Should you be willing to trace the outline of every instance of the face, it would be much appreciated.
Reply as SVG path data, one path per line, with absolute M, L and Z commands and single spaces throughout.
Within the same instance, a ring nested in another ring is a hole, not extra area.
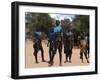
M 56 25 L 59 26 L 60 22 L 59 20 L 56 20 Z

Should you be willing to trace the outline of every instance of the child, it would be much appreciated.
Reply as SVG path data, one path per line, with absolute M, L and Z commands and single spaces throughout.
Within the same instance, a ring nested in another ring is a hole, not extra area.
M 49 63 L 53 63 L 52 57 L 54 56 L 54 34 L 53 29 L 50 33 L 48 42 L 47 47 L 49 44 L 49 54 L 50 60 L 49 58 Z
M 40 49 L 41 53 L 42 62 L 45 62 L 44 57 L 44 52 L 41 40 L 41 34 L 42 36 L 41 30 L 40 32 L 37 28 L 37 31 L 34 32 L 33 35 L 35 38 L 33 42 L 34 42 L 33 49 L 34 47 L 34 53 L 32 54 L 36 57 L 35 58 L 36 63 L 38 63 L 37 54 Z

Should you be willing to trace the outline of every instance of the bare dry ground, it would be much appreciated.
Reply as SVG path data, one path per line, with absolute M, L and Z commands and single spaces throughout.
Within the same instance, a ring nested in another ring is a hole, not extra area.
M 29 40 L 26 40 L 25 50 L 26 48 L 25 53 L 25 68 L 29 68 L 44 67 L 50 67 L 47 65 L 50 65 L 46 62 L 42 62 L 41 56 L 41 52 L 39 50 L 38 55 L 38 59 L 39 63 L 37 64 L 35 63 L 35 59 L 33 53 L 34 51 L 33 46 L 33 42 Z M 72 63 L 67 63 L 69 62 L 65 63 L 64 64 L 65 59 L 65 55 L 63 51 L 62 52 L 62 66 L 60 67 L 67 66 L 65 67 L 72 66 L 78 66 L 89 65 L 86 61 L 86 59 L 84 59 L 84 63 L 81 63 L 80 56 L 79 55 L 79 51 L 81 51 L 77 48 L 73 48 L 72 59 Z M 47 47 L 47 41 L 43 41 L 42 43 L 44 51 L 44 59 L 47 61 L 49 61 L 49 47 Z M 54 58 L 54 63 L 52 67 L 58 67 L 59 65 L 59 56 L 58 52 L 57 52 Z

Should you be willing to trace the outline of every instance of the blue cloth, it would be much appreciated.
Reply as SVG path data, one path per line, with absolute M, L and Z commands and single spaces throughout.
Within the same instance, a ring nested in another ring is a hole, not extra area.
M 52 41 L 54 40 L 54 32 L 51 32 L 49 37 L 51 42 Z
M 72 34 L 72 32 L 66 32 L 67 37 L 68 36 L 71 36 Z
M 42 33 L 40 32 L 34 32 L 34 34 L 33 35 L 37 38 L 41 38 Z
M 36 35 L 41 36 L 41 32 L 35 32 L 35 34 L 38 34 Z
M 62 30 L 61 26 L 58 26 L 54 27 L 54 33 L 60 33 Z

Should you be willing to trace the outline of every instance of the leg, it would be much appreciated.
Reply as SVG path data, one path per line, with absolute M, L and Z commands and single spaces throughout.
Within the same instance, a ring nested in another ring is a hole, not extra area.
M 51 63 L 54 56 L 53 57 L 54 51 L 53 53 L 53 48 L 49 47 L 49 65 Z
M 61 67 L 62 63 L 62 48 L 60 46 L 58 49 L 59 53 L 60 65 Z
M 89 54 L 89 46 L 88 49 L 88 59 L 90 57 Z
M 80 57 L 82 64 L 83 62 L 83 52 L 80 52 Z
M 38 51 L 36 50 L 34 50 L 34 53 L 33 53 L 35 57 L 35 62 L 38 63 L 37 55 Z
M 55 48 L 51 45 L 50 44 L 49 53 L 50 59 L 49 63 L 50 65 L 48 66 L 52 66 L 53 64 L 54 54 L 55 56 L 54 51 L 54 49 L 52 48 Z
M 55 56 L 54 51 L 52 46 L 51 50 L 50 54 L 51 52 L 51 58 L 49 63 L 50 65 L 48 66 L 52 66 L 54 62 L 53 63 L 54 56 L 54 54 Z
M 70 49 L 69 52 L 69 62 L 71 63 L 72 51 L 72 49 Z
M 64 63 L 68 62 L 68 48 L 66 48 L 65 56 L 66 60 L 65 59 Z
M 48 66 L 52 66 L 54 62 L 53 63 L 54 57 L 55 53 L 56 54 L 57 49 L 57 45 L 58 44 L 54 43 L 54 50 L 52 46 L 51 50 L 52 49 L 51 51 L 52 51 L 51 57 L 49 64 L 51 64 Z M 51 53 L 51 52 L 50 52 L 50 53 Z
M 68 62 L 68 54 L 67 53 L 65 54 L 66 60 L 65 59 L 64 63 Z
M 40 49 L 41 51 L 42 62 L 46 61 L 44 59 L 44 51 L 42 45 Z
M 69 47 L 65 46 L 64 47 L 65 58 L 66 60 L 65 59 L 64 63 L 68 62 L 68 48 Z M 65 45 L 66 45 L 66 44 L 65 43 Z
M 51 59 L 51 52 L 52 54 L 50 47 L 49 48 L 49 62 Z
M 54 62 L 53 63 L 54 55 L 56 54 L 52 53 L 51 58 L 49 63 L 50 65 L 48 66 L 52 66 Z
M 54 54 L 56 54 L 57 49 L 57 43 L 55 41 L 56 44 L 54 44 Z
M 85 51 L 84 54 L 87 61 L 88 64 L 89 62 L 87 55 L 87 51 Z
M 35 62 L 38 63 L 37 55 L 38 51 L 37 46 L 36 48 L 36 43 L 33 45 L 34 51 L 33 55 L 35 56 Z
M 88 54 L 88 58 L 91 56 L 89 55 L 90 53 L 89 44 L 89 39 L 87 45 Z

